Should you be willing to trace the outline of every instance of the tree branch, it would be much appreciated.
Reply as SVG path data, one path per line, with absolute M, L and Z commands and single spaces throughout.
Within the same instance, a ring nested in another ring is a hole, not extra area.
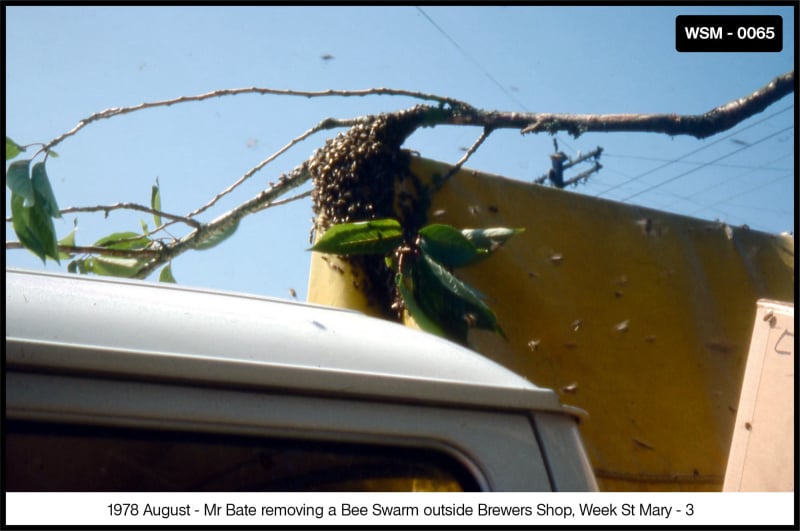
M 457 173 L 466 162 L 477 150 L 488 137 L 491 133 L 494 130 L 488 126 L 483 129 L 481 134 L 465 153 L 462 157 L 444 176 L 440 181 L 444 182 Z
M 132 210 L 145 212 L 178 222 L 182 222 L 195 228 L 201 227 L 201 223 L 193 219 L 172 214 L 134 203 L 118 203 L 111 205 L 100 205 L 88 207 L 71 207 L 60 210 L 61 215 L 79 212 L 104 212 L 106 217 L 110 211 L 117 210 Z
M 242 175 L 239 179 L 224 190 L 219 193 L 207 203 L 201 207 L 186 215 L 189 219 L 209 209 L 223 197 L 231 192 L 264 167 L 295 145 L 316 133 L 322 130 L 330 129 L 340 127 L 350 127 L 356 123 L 359 119 L 343 120 L 328 118 L 318 124 L 292 140 L 285 146 L 262 161 Z
M 662 133 L 670 135 L 689 135 L 701 139 L 729 129 L 748 118 L 761 112 L 769 106 L 794 90 L 795 73 L 792 71 L 775 78 L 771 82 L 747 96 L 717 107 L 701 115 L 651 114 L 619 114 L 597 115 L 575 114 L 550 114 L 546 113 L 523 116 L 496 116 L 497 119 L 516 124 L 527 120 L 527 124 L 522 129 L 522 134 L 529 133 L 565 131 L 576 137 L 585 132 L 643 132 Z
M 388 95 L 409 97 L 438 103 L 438 105 L 419 105 L 407 111 L 346 119 L 327 118 L 292 140 L 288 144 L 253 167 L 227 188 L 219 193 L 207 203 L 185 216 L 177 216 L 133 203 L 118 203 L 114 205 L 64 209 L 61 213 L 104 211 L 131 209 L 158 215 L 170 220 L 151 232 L 156 232 L 179 221 L 195 229 L 179 239 L 162 245 L 160 249 L 115 250 L 104 247 L 58 246 L 64 252 L 108 255 L 151 259 L 135 276 L 145 278 L 158 267 L 186 251 L 227 234 L 247 215 L 308 196 L 309 191 L 278 202 L 277 198 L 300 186 L 311 178 L 306 161 L 288 174 L 281 175 L 277 184 L 273 183 L 254 197 L 205 224 L 195 221 L 194 217 L 214 206 L 218 201 L 288 150 L 317 132 L 328 129 L 373 123 L 378 118 L 406 113 L 410 119 L 400 121 L 402 131 L 393 132 L 401 137 L 398 146 L 417 128 L 441 125 L 466 125 L 481 126 L 484 130 L 448 175 L 457 172 L 496 128 L 520 129 L 522 133 L 530 133 L 566 131 L 576 137 L 586 132 L 649 132 L 705 138 L 730 128 L 758 113 L 794 90 L 795 74 L 791 71 L 776 78 L 751 94 L 715 108 L 701 115 L 651 114 L 614 114 L 602 115 L 504 112 L 481 110 L 458 100 L 415 91 L 384 88 L 357 90 L 300 91 L 259 88 L 222 89 L 202 94 L 109 109 L 96 113 L 81 121 L 71 130 L 52 140 L 41 149 L 47 153 L 55 146 L 93 122 L 146 109 L 239 94 L 266 94 L 311 97 Z M 18 242 L 7 242 L 6 249 L 19 248 Z
M 57 248 L 59 252 L 70 254 L 84 254 L 99 255 L 126 258 L 157 258 L 162 252 L 161 250 L 140 248 L 136 249 L 117 249 L 99 246 L 76 246 L 59 244 Z M 23 249 L 21 242 L 13 241 L 11 242 L 6 242 L 6 249 Z
M 261 192 L 254 197 L 186 235 L 176 242 L 166 246 L 136 274 L 135 278 L 145 278 L 157 268 L 183 253 L 200 245 L 230 230 L 238 224 L 241 219 L 248 215 L 275 205 L 274 200 L 278 197 L 308 181 L 310 177 L 305 162 L 297 168 L 291 172 L 289 176 L 285 174 L 280 176 L 278 183 Z M 301 194 L 291 199 L 295 200 L 307 195 Z M 285 204 L 289 199 L 281 201 Z
M 128 107 L 114 107 L 95 113 L 79 122 L 74 128 L 52 140 L 43 146 L 43 151 L 49 151 L 68 137 L 72 136 L 91 123 L 116 116 L 153 108 L 169 106 L 183 103 L 201 101 L 208 99 L 226 96 L 233 96 L 242 94 L 279 95 L 309 97 L 361 97 L 375 95 L 402 96 L 456 106 L 467 105 L 458 100 L 427 93 L 400 89 L 382 88 L 376 88 L 357 90 L 298 91 L 293 90 L 250 87 L 249 88 L 221 89 L 202 94 L 191 96 L 182 96 L 172 99 L 153 102 L 147 102 Z

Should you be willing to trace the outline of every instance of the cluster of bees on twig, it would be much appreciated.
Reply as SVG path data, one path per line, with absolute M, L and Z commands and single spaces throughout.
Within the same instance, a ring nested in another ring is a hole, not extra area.
M 307 161 L 307 168 L 313 180 L 312 204 L 314 214 L 312 232 L 324 230 L 334 224 L 383 218 L 397 218 L 406 229 L 415 232 L 421 225 L 417 214 L 422 210 L 417 199 L 424 195 L 418 178 L 409 172 L 410 153 L 400 148 L 404 141 L 422 122 L 427 107 L 419 106 L 403 111 L 371 116 L 328 141 Z M 385 264 L 382 256 L 367 255 L 346 257 L 357 283 L 367 295 L 369 304 L 386 313 L 396 301 L 394 274 Z

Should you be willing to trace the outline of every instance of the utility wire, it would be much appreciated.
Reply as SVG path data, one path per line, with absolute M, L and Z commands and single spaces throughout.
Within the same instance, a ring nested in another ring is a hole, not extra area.
M 733 177 L 727 178 L 720 182 L 715 183 L 694 192 L 693 195 L 700 195 L 723 186 L 729 187 L 733 182 L 738 181 L 753 174 L 758 171 L 765 171 L 770 170 L 783 172 L 785 178 L 788 174 L 785 172 L 790 171 L 785 168 L 769 168 L 767 166 L 792 155 L 787 155 L 778 159 L 770 160 L 766 162 L 759 167 L 746 167 L 746 169 Z M 668 209 L 678 201 L 689 201 L 694 202 L 693 198 L 679 195 L 676 194 L 676 201 L 668 204 L 664 207 Z
M 721 142 L 739 134 L 744 131 L 762 123 L 782 113 L 792 109 L 791 105 L 742 128 L 712 142 L 704 145 L 677 158 L 664 163 L 641 174 L 611 187 L 596 195 L 596 197 L 600 197 L 612 191 L 642 178 L 681 160 L 715 145 Z M 705 163 L 696 169 L 704 167 L 712 163 Z
M 695 166 L 705 164 L 705 162 L 693 161 L 684 161 L 677 159 L 668 159 L 631 155 L 609 154 L 604 154 L 604 158 L 617 158 L 661 162 L 677 163 Z M 759 166 L 732 164 L 713 164 L 713 166 L 723 168 L 768 171 L 776 171 L 785 172 L 788 168 L 774 167 L 770 167 L 767 165 L 775 162 L 781 159 L 776 159 L 764 165 Z M 787 158 L 791 155 L 787 155 L 781 158 Z
M 628 196 L 618 201 L 624 202 L 660 187 L 715 163 L 726 158 L 757 145 L 786 131 L 793 129 L 793 126 L 788 126 L 769 135 L 755 142 L 735 150 L 713 160 L 691 169 L 685 172 Z
M 792 175 L 791 173 L 787 173 L 769 181 L 760 183 L 755 186 L 722 199 L 713 203 L 707 204 L 700 208 L 688 214 L 693 215 L 705 209 L 712 208 L 718 205 L 726 205 L 738 208 L 755 208 L 757 207 L 741 206 L 728 204 L 730 200 L 740 197 L 744 195 L 748 195 L 756 191 L 760 190 L 783 180 Z M 763 209 L 771 212 L 775 209 Z
M 470 54 L 452 37 L 438 24 L 419 6 L 415 6 L 418 12 L 445 38 L 475 67 L 498 88 L 512 101 L 523 110 L 530 113 L 530 109 L 514 95 L 503 85 L 479 62 Z M 574 152 L 574 148 L 560 138 L 558 138 L 558 141 Z
M 426 18 L 430 24 L 434 26 L 440 34 L 444 36 L 450 43 L 458 49 L 461 54 L 473 64 L 477 68 L 495 85 L 510 99 L 516 103 L 520 107 L 527 112 L 530 112 L 521 101 L 520 101 L 489 72 L 453 38 L 440 26 L 419 6 L 415 6 L 422 16 Z

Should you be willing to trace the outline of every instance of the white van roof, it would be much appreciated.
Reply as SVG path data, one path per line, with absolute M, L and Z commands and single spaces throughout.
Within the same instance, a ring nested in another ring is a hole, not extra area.
M 543 389 L 477 353 L 440 338 L 393 323 L 349 311 L 251 295 L 190 288 L 168 284 L 7 269 L 6 274 L 6 361 L 8 369 L 103 373 L 123 377 L 152 380 L 178 380 L 227 387 L 259 387 L 348 396 L 366 396 L 394 401 L 419 401 L 467 405 L 471 407 L 558 411 L 568 413 L 552 390 Z

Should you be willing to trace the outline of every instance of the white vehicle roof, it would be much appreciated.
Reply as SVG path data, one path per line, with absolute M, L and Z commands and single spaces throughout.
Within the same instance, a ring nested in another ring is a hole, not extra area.
M 350 311 L 269 298 L 162 284 L 8 269 L 6 273 L 6 360 L 8 369 L 101 373 L 150 380 L 182 380 L 228 387 L 256 387 L 349 396 L 363 396 L 394 401 L 416 401 L 467 405 L 471 407 L 573 412 L 561 405 L 554 391 L 541 388 L 475 352 L 429 334 Z

